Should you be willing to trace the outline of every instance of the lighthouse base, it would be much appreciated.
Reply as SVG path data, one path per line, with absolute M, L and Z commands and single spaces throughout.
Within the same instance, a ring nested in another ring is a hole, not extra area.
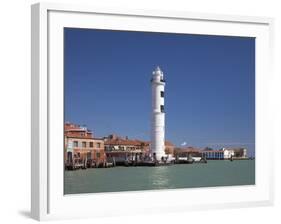
M 160 161 L 165 161 L 167 158 L 169 156 L 164 153 L 166 152 L 157 152 L 159 153 L 155 152 L 151 152 L 150 155 L 151 160 L 153 161 L 162 162 Z
M 164 161 L 166 158 L 168 156 L 163 153 L 156 153 L 156 156 L 155 157 L 157 161 Z

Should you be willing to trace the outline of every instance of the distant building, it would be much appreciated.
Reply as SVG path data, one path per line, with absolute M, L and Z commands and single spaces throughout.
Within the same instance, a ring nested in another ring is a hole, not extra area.
M 165 141 L 165 154 L 168 155 L 166 154 L 173 155 L 174 155 L 175 145 L 169 141 Z
M 224 148 L 219 150 L 215 150 L 207 147 L 203 149 L 201 149 L 193 147 L 187 147 L 183 148 L 175 148 L 174 152 L 174 156 L 176 157 L 199 156 L 200 156 L 208 160 L 219 160 L 235 158 L 238 159 L 243 159 L 247 158 L 247 149 L 243 148 Z
M 193 147 L 189 146 L 190 147 L 179 148 L 175 148 L 174 151 L 174 156 L 178 158 L 179 157 L 197 156 L 201 156 L 202 151 L 198 148 Z
M 224 153 L 224 159 L 237 158 L 247 158 L 247 149 L 243 148 L 223 148 L 222 150 Z
M 119 137 L 116 135 L 109 135 L 109 136 L 104 138 L 105 150 L 107 152 L 125 152 L 144 153 L 148 153 L 149 149 L 149 142 L 139 140 L 133 139 L 135 140 L 129 139 L 128 138 L 128 137 L 123 138 Z
M 104 149 L 104 140 L 101 138 L 94 138 L 93 133 L 84 126 L 79 125 L 70 123 L 66 123 L 64 127 L 65 147 L 65 164 L 86 163 L 90 166 L 94 164 L 104 163 L 106 161 L 106 157 Z
M 201 152 L 203 152 L 203 156 L 207 159 L 224 159 L 239 158 L 243 159 L 247 158 L 247 150 L 244 148 L 223 148 L 219 150 L 205 150 L 205 149 Z
M 149 150 L 149 143 L 144 141 L 138 140 L 134 140 L 130 139 L 127 137 L 123 138 L 118 136 L 114 134 L 104 137 L 105 151 L 107 159 L 107 161 L 112 162 L 118 165 L 124 164 L 127 160 L 131 160 L 134 158 L 139 157 L 143 157 L 148 154 Z
M 206 149 L 202 150 L 202 157 L 206 158 L 208 160 L 223 160 L 224 158 L 224 151 L 220 150 L 213 150 Z
M 65 135 L 69 136 L 69 137 L 73 136 L 74 137 L 79 137 L 92 138 L 93 136 L 93 134 L 91 130 L 87 129 L 87 127 L 83 125 L 79 125 L 67 122 L 66 122 L 64 126 L 64 131 Z
M 130 160 L 136 157 L 137 155 L 138 159 L 144 159 L 146 156 L 148 159 L 150 152 L 150 142 L 136 139 L 130 139 L 127 137 L 123 138 L 118 136 L 114 134 L 104 137 L 105 151 L 108 160 L 110 161 L 114 159 L 117 164 L 120 163 L 120 164 L 125 162 L 126 160 Z M 169 141 L 165 141 L 165 153 L 168 154 L 172 154 L 173 156 L 175 146 L 170 142 Z

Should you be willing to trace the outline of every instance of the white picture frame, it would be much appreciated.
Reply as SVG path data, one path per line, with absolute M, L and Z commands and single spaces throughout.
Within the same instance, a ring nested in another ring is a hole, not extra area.
M 256 206 L 265 205 L 271 205 L 273 201 L 273 149 L 271 131 L 273 129 L 272 112 L 268 104 L 271 92 L 272 80 L 272 56 L 273 42 L 272 38 L 273 26 L 273 19 L 269 18 L 241 16 L 206 14 L 200 13 L 139 10 L 113 9 L 103 9 L 90 6 L 39 3 L 32 6 L 32 127 L 31 206 L 31 214 L 34 219 L 41 220 L 68 218 L 95 217 L 147 213 L 161 213 L 173 211 L 179 212 L 194 209 Z M 78 195 L 63 195 L 63 56 L 63 27 L 95 28 L 162 32 L 243 36 L 251 36 L 256 38 L 256 177 L 256 184 L 252 186 L 214 187 L 170 190 L 88 194 Z M 134 204 L 134 206 L 125 206 L 128 204 Z M 180 196 L 181 200 L 177 200 Z

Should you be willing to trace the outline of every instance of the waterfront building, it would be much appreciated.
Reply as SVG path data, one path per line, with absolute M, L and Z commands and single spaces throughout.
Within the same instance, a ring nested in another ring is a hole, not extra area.
M 151 84 L 152 92 L 152 102 L 151 135 L 151 143 L 150 147 L 151 153 L 153 157 L 156 157 L 156 160 L 160 161 L 164 156 L 165 158 L 165 119 L 164 98 L 165 94 L 164 90 L 165 84 L 164 75 L 160 68 L 158 66 L 152 74 Z
M 171 142 L 166 140 L 165 143 L 165 154 L 168 155 L 174 155 L 175 145 Z
M 174 151 L 174 156 L 178 158 L 181 157 L 197 156 L 201 156 L 202 152 L 199 148 L 197 148 L 189 146 L 190 147 L 180 148 L 175 148 Z
M 190 147 L 182 148 L 174 148 L 174 157 L 178 158 L 179 157 L 190 157 L 188 156 L 195 157 L 200 157 L 204 158 L 208 160 L 213 160 L 234 159 L 247 159 L 247 149 L 243 148 L 224 148 L 217 150 L 206 147 L 207 148 L 201 149 L 197 148 L 189 146 Z
M 127 137 L 124 138 L 116 136 L 117 135 L 109 135 L 109 136 L 104 138 L 105 149 L 107 152 L 112 151 L 134 152 L 137 153 L 148 153 L 149 149 L 149 142 L 144 141 L 135 139 L 130 139 Z
M 104 138 L 105 150 L 106 155 L 108 161 L 112 162 L 113 158 L 117 165 L 120 164 L 124 164 L 125 161 L 130 160 L 135 160 L 137 157 L 137 160 L 150 160 L 150 142 L 136 139 L 130 139 L 127 137 L 123 138 L 113 134 Z M 171 142 L 167 141 L 165 141 L 165 155 L 173 155 L 175 146 Z
M 237 158 L 247 158 L 247 149 L 245 148 L 223 148 L 222 150 L 224 153 L 224 159 Z
M 89 137 L 89 138 L 93 137 L 93 135 L 92 131 L 88 129 L 85 125 L 81 125 L 75 124 L 68 122 L 66 122 L 64 126 L 64 131 L 67 136 L 80 137 Z
M 70 123 L 66 123 L 64 126 L 65 148 L 65 165 L 70 166 L 80 164 L 87 164 L 87 166 L 97 166 L 106 162 L 106 157 L 104 149 L 104 140 L 101 138 L 95 138 L 90 130 L 86 126 L 82 126 L 75 124 Z
M 105 150 L 106 155 L 108 161 L 113 162 L 118 165 L 118 164 L 122 164 L 126 161 L 129 160 L 133 160 L 137 157 L 139 158 L 137 159 L 142 159 L 147 156 L 148 156 L 149 152 L 149 142 L 135 139 L 134 140 L 130 139 L 127 137 L 123 138 L 113 134 L 106 137 L 104 138 Z
M 203 155 L 204 158 L 209 159 L 232 159 L 230 158 L 239 159 L 246 159 L 247 157 L 247 150 L 244 148 L 223 148 L 219 150 L 215 150 L 205 149 L 202 151 Z
M 223 160 L 224 158 L 224 151 L 222 150 L 213 150 L 206 149 L 202 150 L 202 157 L 207 159 L 208 160 Z

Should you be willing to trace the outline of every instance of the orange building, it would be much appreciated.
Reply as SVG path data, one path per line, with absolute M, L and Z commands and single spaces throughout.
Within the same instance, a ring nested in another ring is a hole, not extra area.
M 112 134 L 107 137 L 103 138 L 105 139 L 105 150 L 107 158 L 110 162 L 114 157 L 116 164 L 122 164 L 127 160 L 133 159 L 133 158 L 137 157 L 140 159 L 144 159 L 149 157 L 150 153 L 150 142 L 148 141 L 139 140 L 135 139 L 134 140 L 126 138 L 119 137 L 116 135 Z M 169 141 L 165 141 L 165 153 L 173 155 L 175 146 L 170 142 Z
M 105 140 L 105 150 L 108 151 L 117 151 L 130 152 L 143 153 L 147 153 L 149 150 L 149 142 L 139 140 L 133 139 L 135 140 L 128 139 L 128 137 L 124 138 L 119 137 L 115 135 L 109 135 L 108 137 L 104 138 Z
M 148 154 L 149 150 L 150 142 L 148 141 L 138 140 L 136 139 L 132 140 L 127 138 L 129 137 L 123 138 L 119 137 L 113 134 L 105 138 L 105 150 L 106 152 L 111 151 L 117 151 L 141 153 Z M 165 153 L 168 154 L 173 154 L 175 146 L 170 142 L 169 141 L 165 141 Z
M 70 165 L 81 164 L 88 167 L 98 166 L 106 162 L 106 157 L 104 149 L 104 140 L 101 138 L 95 138 L 92 133 L 87 127 L 74 124 L 70 123 L 66 123 L 64 127 L 65 145 L 65 164 Z
M 107 137 L 103 138 L 105 139 L 105 150 L 108 161 L 114 161 L 114 163 L 118 165 L 124 164 L 126 160 L 131 159 L 136 157 L 134 156 L 143 157 L 148 156 L 149 150 L 149 142 L 145 141 L 128 139 L 128 137 L 124 138 L 122 138 L 113 134 Z
M 198 148 L 197 148 L 190 146 L 189 147 L 181 148 L 175 148 L 174 152 L 174 156 L 177 157 L 187 157 L 189 155 L 198 156 L 202 155 L 202 151 Z
M 167 154 L 174 155 L 175 145 L 169 141 L 165 141 L 165 154 Z

